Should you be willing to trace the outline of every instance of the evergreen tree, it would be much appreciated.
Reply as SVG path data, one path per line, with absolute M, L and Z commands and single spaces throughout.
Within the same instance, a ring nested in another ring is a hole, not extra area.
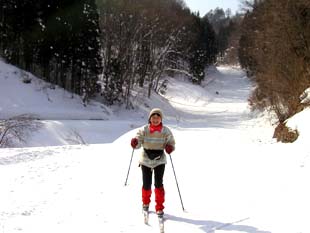
M 192 44 L 188 59 L 190 68 L 190 71 L 193 75 L 192 79 L 191 77 L 192 82 L 199 84 L 201 83 L 205 76 L 205 70 L 206 66 L 211 64 L 215 62 L 215 59 L 217 51 L 216 46 L 215 35 L 212 27 L 209 23 L 207 19 L 202 19 L 197 16 L 193 16 L 195 24 L 193 25 L 194 35 L 194 39 L 192 39 Z
M 82 59 L 82 65 L 85 64 L 86 72 L 87 93 L 91 98 L 94 94 L 98 92 L 98 87 L 97 80 L 98 82 L 98 77 L 102 72 L 102 58 L 100 53 L 101 51 L 100 34 L 99 21 L 99 17 L 96 4 L 95 5 L 95 0 L 85 0 L 84 7 L 83 6 L 84 19 L 85 23 L 83 24 L 85 28 L 82 33 L 82 38 L 81 45 L 83 46 L 81 51 L 84 55 Z
M 214 10 L 209 11 L 204 18 L 204 19 L 208 19 L 214 30 L 216 35 L 217 47 L 219 60 L 221 61 L 225 57 L 225 53 L 230 43 L 230 38 L 235 28 L 235 24 L 233 21 L 233 17 L 231 17 L 231 13 L 230 9 L 227 9 L 225 13 L 224 10 L 220 8 L 217 8 Z
M 122 89 L 121 73 L 120 68 L 121 70 L 121 65 L 117 58 L 115 58 L 110 60 L 110 63 L 104 71 L 104 78 L 105 76 L 104 82 L 103 97 L 104 97 L 107 104 L 111 105 L 117 102 L 121 102 L 121 94 L 122 92 L 121 87 Z

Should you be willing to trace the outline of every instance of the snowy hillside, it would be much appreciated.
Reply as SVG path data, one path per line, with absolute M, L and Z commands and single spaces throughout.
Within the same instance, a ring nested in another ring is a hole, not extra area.
M 272 138 L 273 129 L 268 118 L 262 114 L 251 113 L 247 104 L 247 99 L 253 87 L 242 71 L 231 67 L 219 67 L 209 72 L 202 86 L 195 86 L 182 79 L 169 79 L 168 90 L 164 96 L 153 96 L 152 100 L 138 96 L 135 103 L 138 109 L 130 111 L 109 109 L 104 106 L 92 105 L 93 110 L 89 112 L 82 105 L 73 103 L 79 99 L 64 98 L 54 106 L 50 105 L 49 111 L 57 113 L 54 118 L 49 118 L 47 112 L 36 107 L 46 96 L 35 97 L 32 91 L 26 93 L 13 89 L 19 85 L 32 87 L 17 80 L 13 67 L 2 65 L 0 77 L 1 83 L 1 114 L 16 113 L 23 109 L 40 115 L 44 120 L 45 128 L 33 134 L 28 142 L 28 146 L 44 145 L 44 147 L 31 147 L 0 149 L 0 173 L 1 181 L 0 204 L 0 228 L 3 233 L 92 232 L 130 233 L 159 232 L 155 214 L 150 214 L 150 225 L 144 225 L 141 210 L 141 169 L 137 166 L 140 149 L 133 152 L 129 142 L 140 126 L 146 123 L 146 115 L 151 107 L 161 107 L 165 115 L 163 121 L 172 131 L 176 140 L 176 150 L 171 154 L 186 212 L 182 210 L 170 160 L 167 165 L 164 180 L 166 193 L 165 212 L 165 231 L 183 233 L 306 233 L 310 232 L 308 221 L 310 205 L 310 189 L 307 181 L 310 176 L 310 150 L 306 143 L 309 131 L 306 120 L 310 111 L 303 111 L 288 122 L 300 131 L 300 138 L 293 144 L 276 143 Z M 89 145 L 69 145 L 68 136 L 69 129 L 77 131 Z M 8 100 L 18 97 L 20 92 L 24 94 L 24 102 L 19 102 L 20 108 L 14 108 L 14 103 Z M 80 113 L 80 120 L 73 120 L 67 115 L 71 110 Z M 124 186 L 132 152 L 133 158 L 128 179 L 128 185 Z M 7 98 L 3 98 L 4 86 L 14 82 L 7 93 Z M 99 114 L 103 118 L 91 118 L 108 120 L 86 120 Z M 154 197 L 152 197 L 151 210 L 154 211 Z M 53 95 L 49 89 L 48 95 L 55 100 Z
M 112 113 L 105 106 L 94 102 L 90 103 L 87 107 L 83 107 L 81 98 L 76 95 L 72 95 L 63 89 L 56 87 L 37 78 L 25 71 L 23 71 L 0 60 L 0 89 L 1 93 L 0 106 L 0 119 L 6 119 L 21 114 L 28 114 L 30 113 L 35 115 L 40 119 L 64 120 L 87 119 L 108 119 L 108 116 Z M 31 79 L 31 83 L 23 83 L 24 78 Z
M 247 121 L 251 119 L 246 100 L 251 87 L 249 82 L 241 71 L 222 68 L 221 73 L 214 69 L 209 69 L 209 75 L 202 86 L 193 85 L 181 77 L 177 79 L 168 79 L 168 89 L 165 96 L 153 95 L 151 99 L 147 98 L 145 90 L 139 91 L 133 99 L 136 109 L 129 111 L 118 108 L 112 109 L 95 101 L 84 107 L 79 96 L 73 95 L 58 87 L 50 89 L 51 85 L 39 79 L 24 71 L 0 61 L 0 90 L 2 98 L 0 98 L 0 120 L 22 114 L 32 114 L 42 120 L 43 125 L 38 132 L 33 132 L 27 140 L 27 144 L 18 144 L 17 147 L 32 146 L 52 146 L 77 144 L 81 141 L 76 137 L 81 137 L 84 142 L 89 144 L 111 142 L 124 133 L 145 123 L 147 115 L 151 108 L 160 106 L 165 114 L 165 122 L 176 126 L 197 127 L 214 127 L 231 122 L 238 125 L 243 120 Z M 225 79 L 225 72 L 229 72 L 234 77 L 240 77 L 240 79 Z M 239 89 L 237 93 L 233 93 L 240 82 L 246 85 L 243 89 Z M 31 79 L 31 83 L 26 84 L 22 81 L 25 75 Z M 222 85 L 227 86 L 224 90 Z

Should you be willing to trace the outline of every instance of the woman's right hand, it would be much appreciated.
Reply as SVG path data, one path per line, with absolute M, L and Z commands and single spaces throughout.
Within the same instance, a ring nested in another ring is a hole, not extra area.
M 138 144 L 138 139 L 136 138 L 132 138 L 131 141 L 131 146 L 134 150 L 137 146 Z

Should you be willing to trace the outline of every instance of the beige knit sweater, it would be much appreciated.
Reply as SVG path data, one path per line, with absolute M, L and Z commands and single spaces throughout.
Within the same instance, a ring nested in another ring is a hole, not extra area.
M 140 148 L 141 146 L 145 149 L 150 150 L 164 150 L 164 149 L 167 144 L 172 145 L 175 150 L 175 140 L 173 135 L 171 131 L 168 127 L 164 126 L 163 127 L 161 131 L 161 132 L 156 131 L 150 134 L 149 125 L 146 125 L 140 129 L 137 133 L 136 137 L 138 140 L 138 144 L 136 148 Z M 143 150 L 141 154 L 139 162 L 140 164 L 148 167 L 153 168 L 159 165 L 168 163 L 167 162 L 166 155 L 164 152 L 160 159 L 156 160 L 156 159 L 153 160 L 149 159 L 144 150 Z

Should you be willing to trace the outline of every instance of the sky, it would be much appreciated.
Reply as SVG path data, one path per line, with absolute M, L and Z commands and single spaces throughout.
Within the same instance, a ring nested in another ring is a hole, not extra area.
M 230 8 L 231 9 L 233 14 L 237 11 L 239 10 L 240 0 L 184 0 L 184 1 L 186 4 L 191 10 L 192 11 L 198 11 L 200 12 L 200 16 L 203 16 L 211 10 L 216 8 L 217 7 L 221 8 L 225 10 L 228 8 Z
M 30 84 L 23 83 L 18 69 L 0 61 L 0 117 L 18 114 L 36 113 L 43 125 L 38 131 L 34 131 L 29 135 L 25 144 L 15 148 L 0 148 L 0 231 L 4 233 L 86 233 L 121 233 L 159 233 L 157 217 L 154 213 L 154 191 L 151 199 L 149 224 L 145 225 L 143 221 L 141 195 L 142 178 L 138 162 L 142 149 L 134 150 L 130 147 L 130 140 L 147 121 L 147 117 L 151 108 L 160 107 L 164 112 L 163 123 L 171 129 L 176 141 L 176 150 L 169 156 L 164 176 L 165 198 L 165 232 L 196 233 L 309 233 L 310 189 L 309 185 L 310 169 L 310 152 L 309 148 L 310 128 L 309 123 L 310 109 L 308 108 L 289 119 L 288 124 L 294 129 L 298 129 L 300 135 L 296 142 L 288 144 L 277 143 L 272 137 L 274 127 L 271 123 L 270 116 L 259 112 L 251 112 L 248 103 L 248 98 L 254 86 L 241 69 L 233 67 L 220 67 L 208 69 L 208 74 L 201 86 L 192 84 L 183 77 L 168 78 L 168 88 L 164 94 L 160 95 L 153 94 L 151 98 L 147 98 L 147 89 L 137 91 L 133 100 L 134 111 L 109 107 L 91 102 L 88 107 L 84 107 L 79 97 L 70 95 L 60 88 L 50 89 L 46 83 L 29 74 L 32 80 Z M 183 211 L 176 182 L 178 184 L 185 211 Z M 85 144 L 78 140 L 78 134 L 82 137 Z

